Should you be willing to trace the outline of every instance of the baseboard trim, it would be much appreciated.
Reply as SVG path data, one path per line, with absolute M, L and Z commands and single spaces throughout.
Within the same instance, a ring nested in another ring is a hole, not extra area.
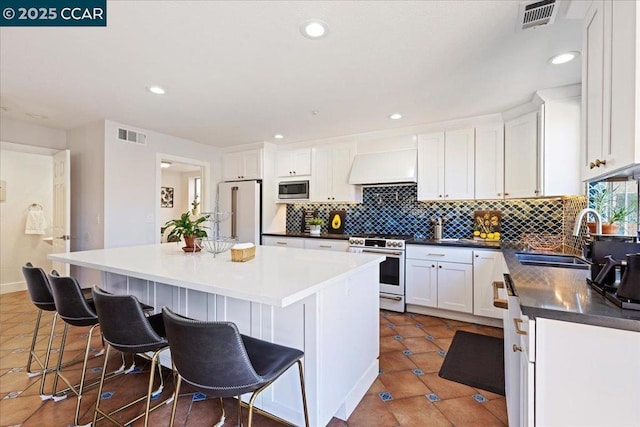
M 406 312 L 427 315 L 466 322 L 495 327 L 503 328 L 503 323 L 502 319 L 496 319 L 464 313 L 456 312 L 453 311 L 407 304 L 406 308 Z
M 6 283 L 0 284 L 0 294 L 3 294 L 16 292 L 23 291 L 27 289 L 26 284 L 25 282 L 15 282 L 11 283 Z

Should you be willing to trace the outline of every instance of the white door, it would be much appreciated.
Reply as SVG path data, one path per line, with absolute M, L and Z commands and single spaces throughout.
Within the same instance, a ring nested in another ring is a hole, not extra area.
M 70 150 L 63 150 L 53 155 L 53 244 L 52 253 L 65 253 L 70 251 Z M 64 263 L 53 262 L 51 267 L 56 270 L 62 275 L 70 275 L 69 264 Z
M 438 308 L 441 308 L 461 312 L 472 313 L 473 305 L 473 288 L 472 265 L 443 262 L 438 262 Z
M 437 307 L 438 292 L 437 277 L 437 266 L 435 261 L 430 261 L 411 259 L 406 259 L 406 303 L 429 307 Z
M 450 200 L 460 200 L 473 199 L 475 192 L 475 138 L 474 129 L 463 129 L 465 130 L 450 131 L 445 133 L 444 175 L 445 199 Z
M 418 136 L 418 175 L 417 196 L 418 200 L 444 200 L 445 176 L 445 135 L 443 131 L 439 133 L 427 134 Z
M 474 296 L 473 313 L 476 315 L 490 317 L 500 319 L 503 315 L 502 310 L 493 306 L 493 281 L 502 281 L 502 253 L 498 251 L 484 251 L 474 250 L 473 270 L 474 290 Z
M 475 195 L 476 199 L 502 199 L 504 191 L 504 124 L 497 124 L 495 125 L 489 125 L 476 128 L 475 153 Z
M 538 129 L 537 112 L 532 112 L 505 123 L 505 198 L 513 198 L 534 197 L 538 196 Z

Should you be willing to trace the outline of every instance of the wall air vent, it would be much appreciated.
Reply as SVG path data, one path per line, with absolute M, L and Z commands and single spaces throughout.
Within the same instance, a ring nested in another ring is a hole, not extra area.
M 526 1 L 520 4 L 520 9 L 518 27 L 523 30 L 551 24 L 554 22 L 558 12 L 560 0 L 539 0 L 535 1 Z
M 134 131 L 121 128 L 118 128 L 118 140 L 124 141 L 135 144 L 146 145 L 146 138 L 147 138 L 146 134 Z

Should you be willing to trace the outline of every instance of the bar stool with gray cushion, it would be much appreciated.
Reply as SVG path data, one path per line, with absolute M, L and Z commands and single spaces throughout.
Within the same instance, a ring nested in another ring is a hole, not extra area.
M 270 385 L 294 364 L 298 365 L 305 422 L 307 427 L 309 423 L 301 359 L 305 354 L 300 350 L 279 345 L 240 334 L 236 325 L 232 322 L 216 321 L 197 321 L 177 314 L 165 307 L 163 311 L 164 321 L 174 366 L 178 376 L 174 397 L 170 426 L 173 426 L 182 379 L 211 396 L 220 398 L 231 397 L 238 397 L 238 424 L 241 425 L 241 394 L 252 392 L 249 404 L 248 425 L 251 427 L 254 401 L 257 395 Z M 224 418 L 224 405 L 222 405 L 222 423 Z
M 145 316 L 143 309 L 135 296 L 131 295 L 112 295 L 97 287 L 93 286 L 93 298 L 100 323 L 103 337 L 107 344 L 104 367 L 98 393 L 98 399 L 95 409 L 93 422 L 94 426 L 99 415 L 104 416 L 114 424 L 122 426 L 128 425 L 144 416 L 144 427 L 148 426 L 149 413 L 166 403 L 170 398 L 163 401 L 151 408 L 150 404 L 151 398 L 158 396 L 162 393 L 164 385 L 161 369 L 158 359 L 161 352 L 168 349 L 168 342 L 165 336 L 162 314 Z M 111 349 L 145 358 L 151 361 L 148 390 L 146 395 L 115 410 L 108 412 L 100 408 L 100 397 L 102 393 L 107 360 Z M 146 399 L 145 411 L 122 424 L 112 417 L 113 415 Z M 157 365 L 161 382 L 158 389 L 153 392 L 155 369 Z M 144 353 L 151 352 L 151 357 Z

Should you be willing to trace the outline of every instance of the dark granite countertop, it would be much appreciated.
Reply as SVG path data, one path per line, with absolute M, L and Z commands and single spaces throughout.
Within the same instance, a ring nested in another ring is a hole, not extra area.
M 287 237 L 304 238 L 321 238 L 325 239 L 348 240 L 351 235 L 341 234 L 336 234 L 322 233 L 319 235 L 311 235 L 310 233 L 290 232 L 274 232 L 272 233 L 262 233 L 263 236 Z
M 518 296 L 523 314 L 533 318 L 539 317 L 572 322 L 640 332 L 640 311 L 628 310 L 619 308 L 603 296 L 592 290 L 585 280 L 590 274 L 589 270 L 521 265 L 515 255 L 520 248 L 508 247 L 503 247 L 503 252 L 511 278 Z

